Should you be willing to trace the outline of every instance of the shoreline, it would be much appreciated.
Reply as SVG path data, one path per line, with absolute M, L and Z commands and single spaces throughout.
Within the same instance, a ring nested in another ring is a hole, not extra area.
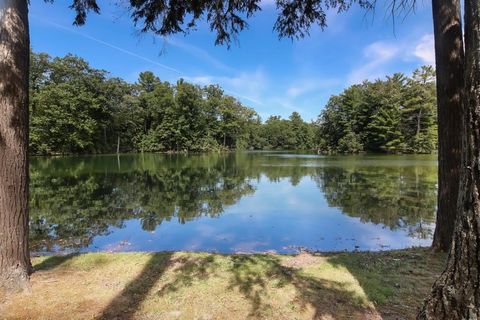
M 283 256 L 293 256 L 305 253 L 313 255 L 323 255 L 325 256 L 343 254 L 354 254 L 371 253 L 371 254 L 391 252 L 399 252 L 413 250 L 429 250 L 431 246 L 413 246 L 405 248 L 395 249 L 363 250 L 337 250 L 333 251 L 311 250 L 307 248 L 300 248 L 295 252 L 278 252 L 274 250 L 256 251 L 222 252 L 218 251 L 198 250 L 171 250 L 149 251 L 144 251 L 140 250 L 136 251 L 92 251 L 52 252 L 30 252 L 30 258 L 54 257 L 57 256 L 62 257 L 70 255 L 93 254 L 170 254 L 174 253 L 191 254 L 208 254 L 228 256 L 233 255 L 267 255 L 269 254 Z

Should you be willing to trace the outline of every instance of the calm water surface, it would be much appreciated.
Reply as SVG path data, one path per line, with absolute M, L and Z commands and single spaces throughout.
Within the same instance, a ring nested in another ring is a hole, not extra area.
M 352 250 L 380 250 L 430 245 L 433 232 L 437 186 L 437 164 L 434 156 L 323 156 L 275 152 L 179 156 L 151 154 L 135 155 L 47 158 L 33 158 L 31 168 L 31 239 L 33 253 L 85 251 L 152 251 L 175 250 L 229 252 L 293 252 L 302 248 L 325 251 Z

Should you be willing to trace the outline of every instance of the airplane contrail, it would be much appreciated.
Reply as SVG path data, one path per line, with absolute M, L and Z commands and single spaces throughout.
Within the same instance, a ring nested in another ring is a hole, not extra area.
M 71 28 L 58 24 L 54 22 L 45 20 L 34 15 L 30 14 L 31 17 L 42 22 L 63 30 L 80 36 L 116 50 L 129 55 L 140 59 L 163 68 L 177 73 L 182 74 L 180 70 L 174 68 L 160 63 L 131 51 L 122 48 L 107 42 L 75 30 Z
M 148 58 L 126 49 L 120 47 L 89 35 L 78 31 L 72 28 L 61 25 L 54 22 L 43 19 L 35 15 L 30 13 L 29 16 L 34 19 L 57 28 L 74 34 L 98 43 L 121 52 L 137 58 L 165 69 L 178 73 L 181 77 L 190 78 L 182 72 L 182 71 L 164 64 L 159 63 L 153 60 Z M 256 104 L 263 105 L 260 101 L 254 99 L 237 93 L 229 90 L 224 90 L 224 91 L 233 95 L 250 101 Z

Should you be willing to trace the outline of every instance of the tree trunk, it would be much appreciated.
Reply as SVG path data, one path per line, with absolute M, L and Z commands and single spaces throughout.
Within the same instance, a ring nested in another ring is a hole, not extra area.
M 466 127 L 463 142 L 461 183 L 458 202 L 460 211 L 455 228 L 452 245 L 450 252 L 446 269 L 434 285 L 432 291 L 419 315 L 418 319 L 480 319 L 480 203 L 480 63 L 480 0 L 465 0 L 465 101 L 464 106 Z
M 461 152 L 461 133 L 463 129 L 462 100 L 462 93 L 464 82 L 464 56 L 460 4 L 459 0 L 433 0 L 432 3 L 435 39 L 435 48 L 437 84 L 438 142 L 438 179 L 439 183 L 438 190 L 438 205 L 435 231 L 433 240 L 432 249 L 440 251 L 448 251 L 451 244 L 455 221 L 458 214 L 457 204 L 459 184 Z
M 117 152 L 115 153 L 119 154 L 120 152 L 120 135 L 118 135 L 117 142 Z
M 0 291 L 15 291 L 27 288 L 29 276 L 32 270 L 29 254 L 28 241 L 28 184 L 29 180 L 28 171 L 28 85 L 29 63 L 29 48 L 28 11 L 27 0 L 1 0 L 0 5 Z

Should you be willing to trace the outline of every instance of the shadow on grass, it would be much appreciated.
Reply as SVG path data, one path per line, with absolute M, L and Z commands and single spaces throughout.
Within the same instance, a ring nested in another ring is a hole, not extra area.
M 233 276 L 230 283 L 230 289 L 238 289 L 251 304 L 250 317 L 266 317 L 276 314 L 275 308 L 267 293 L 269 287 L 280 288 L 292 286 L 296 289 L 293 299 L 290 303 L 292 308 L 299 311 L 304 311 L 308 308 L 314 312 L 313 319 L 321 319 L 328 316 L 339 319 L 349 318 L 355 313 L 363 315 L 373 315 L 374 311 L 367 307 L 361 297 L 348 289 L 344 283 L 318 278 L 307 274 L 301 270 L 285 266 L 277 256 L 270 255 L 246 256 L 232 256 L 233 266 L 231 270 Z
M 293 314 L 302 313 L 316 319 L 330 318 L 335 319 L 352 318 L 350 319 L 414 318 L 418 307 L 430 289 L 431 285 L 443 268 L 446 256 L 430 254 L 427 249 L 415 249 L 377 253 L 344 253 L 318 257 L 306 268 L 297 269 L 298 265 L 288 262 L 290 258 L 270 254 L 250 255 L 225 255 L 157 253 L 151 255 L 141 271 L 103 310 L 98 319 L 133 319 L 144 301 L 153 295 L 164 297 L 181 290 L 198 290 L 199 282 L 215 279 L 215 288 L 241 295 L 248 312 L 244 317 L 257 318 L 288 318 Z M 79 254 L 63 256 L 53 256 L 47 258 L 35 266 L 36 271 L 50 270 L 63 265 L 68 266 L 70 260 Z M 92 256 L 86 265 L 95 267 L 104 263 L 106 258 Z M 159 288 L 155 286 L 168 270 L 168 276 L 163 279 Z M 324 262 L 327 269 L 320 270 Z M 357 280 L 361 290 L 356 284 Z
M 172 253 L 157 253 L 152 255 L 139 275 L 129 283 L 121 293 L 113 299 L 98 318 L 99 319 L 133 319 L 136 312 L 155 284 L 161 277 L 169 267 L 171 264 Z
M 192 286 L 195 281 L 200 281 L 205 280 L 216 275 L 221 267 L 216 261 L 215 255 L 209 255 L 205 257 L 188 257 L 184 256 L 175 258 L 171 260 L 171 268 L 175 275 L 173 280 L 162 287 L 157 293 L 158 296 L 163 296 L 177 291 L 182 288 Z
M 315 319 L 328 318 L 336 319 L 353 318 L 378 319 L 382 316 L 386 318 L 414 318 L 419 305 L 429 291 L 432 284 L 444 267 L 446 255 L 433 255 L 426 249 L 415 249 L 376 253 L 342 253 L 319 257 L 309 268 L 298 269 L 286 262 L 287 257 L 266 254 L 256 255 L 216 255 L 160 253 L 151 254 L 139 275 L 127 284 L 123 290 L 104 309 L 98 319 L 133 319 L 140 308 L 143 301 L 153 294 L 163 297 L 183 289 L 197 290 L 195 286 L 201 281 L 207 281 L 212 278 L 223 279 L 226 290 L 241 294 L 250 313 L 244 317 L 259 318 L 287 318 L 292 314 L 305 312 Z M 46 258 L 34 267 L 36 271 L 50 270 L 63 265 L 68 266 L 70 260 L 79 256 L 79 253 L 65 256 L 53 256 Z M 105 258 L 93 256 L 86 264 L 96 266 L 105 263 Z M 157 291 L 152 293 L 153 289 L 168 269 L 168 274 Z M 318 268 L 322 268 L 322 263 L 328 263 L 327 269 L 320 272 Z M 352 277 L 357 281 L 362 290 L 358 289 L 354 282 L 352 287 Z M 347 276 L 343 280 L 336 277 Z M 282 309 L 287 314 L 279 314 Z
M 369 300 L 375 304 L 382 317 L 414 319 L 424 299 L 430 291 L 433 284 L 444 268 L 446 260 L 446 254 L 432 254 L 428 248 L 415 248 L 417 249 L 398 250 L 372 253 L 367 252 L 352 254 L 339 254 L 332 256 L 329 260 L 334 266 L 346 268 L 355 278 L 359 283 Z
M 79 256 L 81 254 L 77 253 L 72 253 L 74 254 L 70 254 L 61 256 L 50 256 L 45 259 L 40 263 L 35 265 L 34 267 L 34 271 L 45 271 L 53 269 L 61 265 L 75 257 Z
M 345 285 L 340 282 L 321 279 L 305 274 L 300 270 L 283 266 L 280 258 L 272 255 L 235 255 L 223 257 L 230 260 L 228 265 L 217 263 L 215 256 L 209 256 L 205 258 L 177 258 L 172 264 L 174 278 L 156 293 L 160 296 L 164 296 L 176 291 L 192 286 L 195 281 L 206 280 L 219 274 L 226 274 L 228 290 L 237 291 L 244 297 L 250 308 L 250 313 L 245 317 L 256 318 L 284 318 L 288 315 L 279 314 L 271 295 L 272 291 L 277 290 L 276 294 L 282 294 L 281 290 L 292 292 L 285 287 L 290 286 L 294 288 L 295 294 L 287 299 L 294 312 L 309 310 L 314 313 L 313 319 L 320 319 L 325 316 L 341 319 L 350 317 L 354 314 L 374 320 L 375 311 L 365 305 L 365 301 L 354 292 L 350 291 Z M 277 301 L 277 306 L 282 303 Z

